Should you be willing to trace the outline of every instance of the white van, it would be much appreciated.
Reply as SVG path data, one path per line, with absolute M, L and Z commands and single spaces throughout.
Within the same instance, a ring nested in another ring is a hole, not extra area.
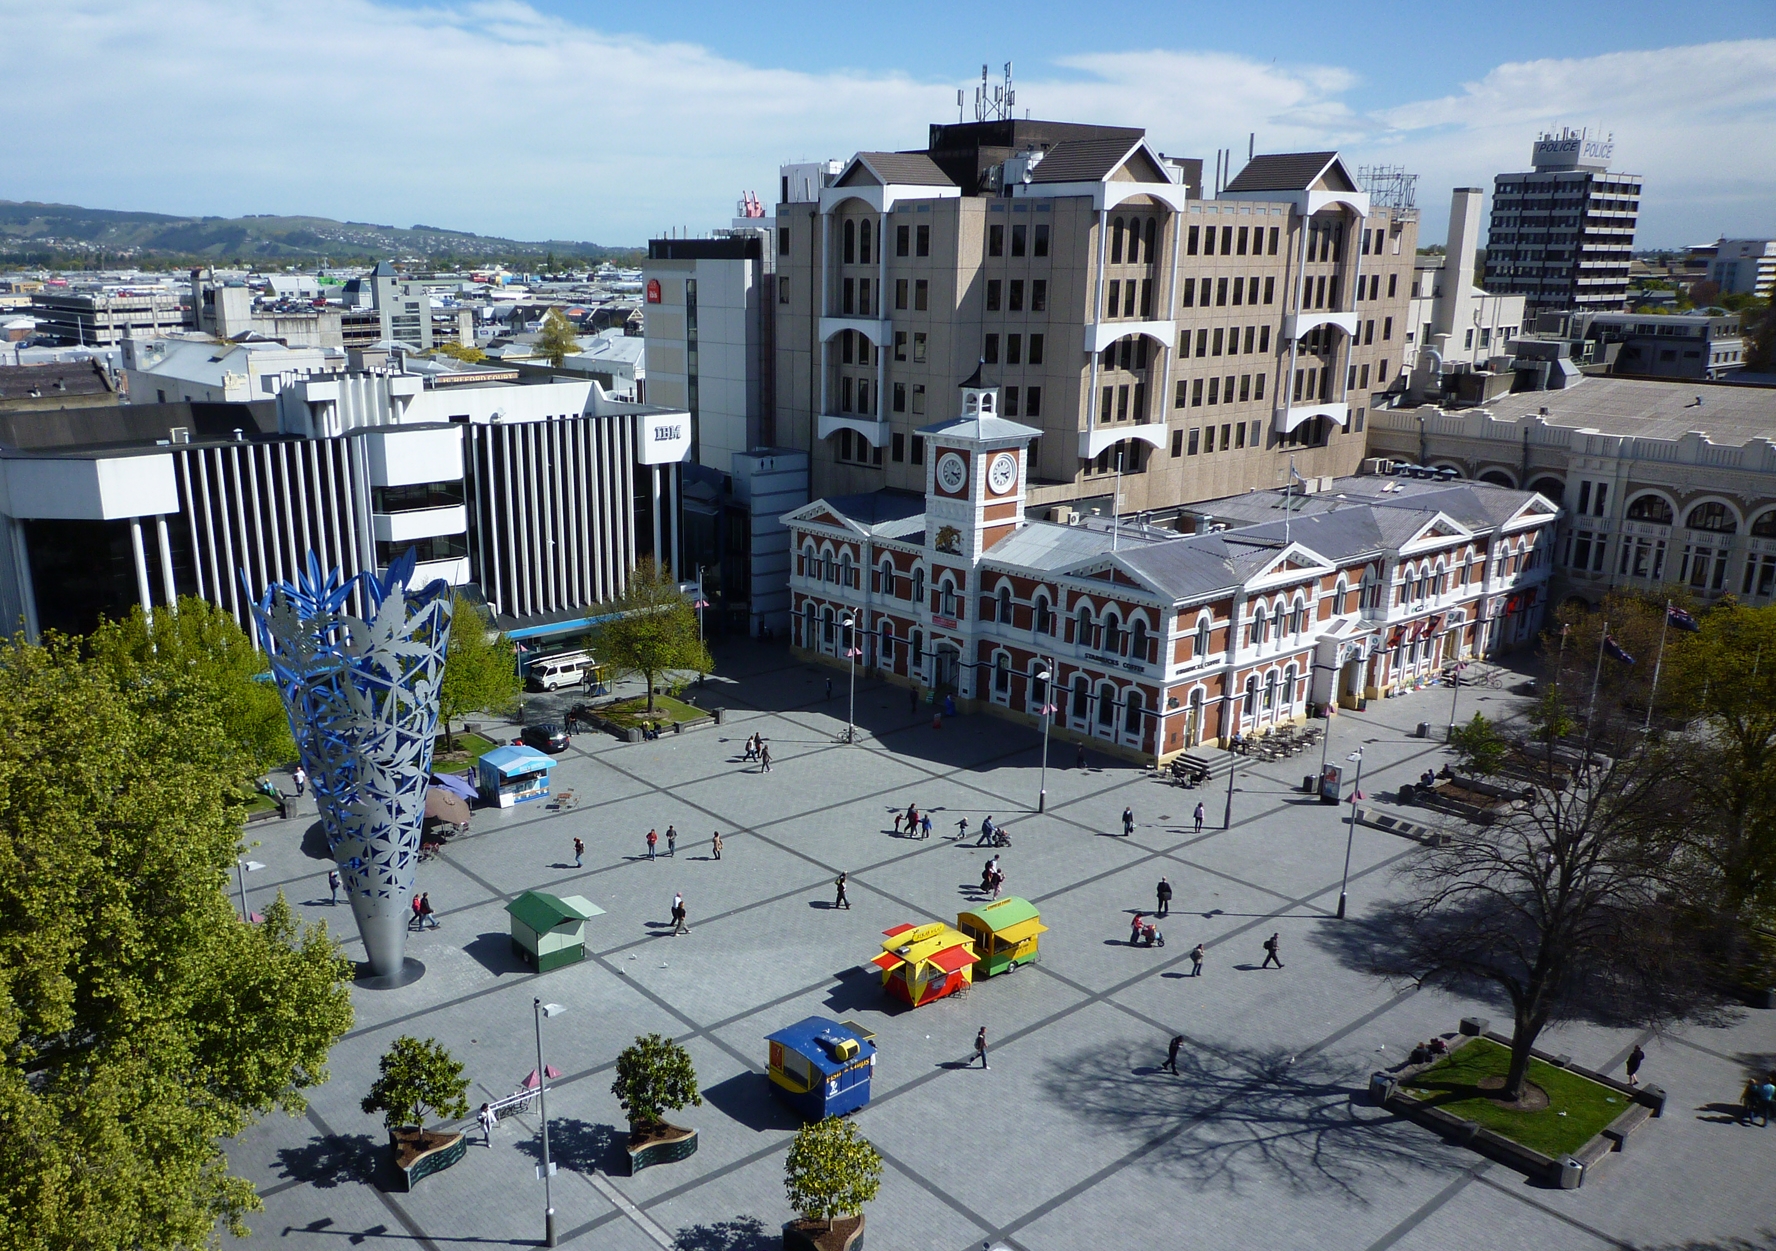
M 562 687 L 579 685 L 598 670 L 597 662 L 590 652 L 575 651 L 557 654 L 537 661 L 530 666 L 528 676 L 530 682 L 546 691 L 552 691 Z

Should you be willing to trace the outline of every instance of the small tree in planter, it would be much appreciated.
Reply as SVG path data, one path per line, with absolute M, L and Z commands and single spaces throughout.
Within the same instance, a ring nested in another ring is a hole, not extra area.
M 830 1117 L 800 1129 L 786 1159 L 785 1188 L 789 1203 L 801 1218 L 784 1226 L 784 1251 L 847 1251 L 860 1246 L 864 1226 L 863 1207 L 877 1196 L 882 1175 L 882 1158 L 852 1122 Z
M 461 1158 L 464 1139 L 460 1133 L 427 1132 L 423 1122 L 432 1117 L 459 1119 L 468 1115 L 466 1092 L 469 1082 L 463 1075 L 463 1066 L 432 1038 L 422 1042 L 410 1036 L 400 1036 L 380 1059 L 378 1078 L 360 1105 L 365 1114 L 382 1113 L 390 1134 L 397 1165 L 407 1177 L 408 1184 Z
M 666 1123 L 663 1113 L 702 1104 L 691 1056 L 681 1045 L 659 1034 L 638 1036 L 633 1044 L 620 1053 L 611 1090 L 626 1113 L 630 1127 L 629 1150 L 632 1173 L 653 1164 L 683 1159 L 696 1150 L 696 1131 Z

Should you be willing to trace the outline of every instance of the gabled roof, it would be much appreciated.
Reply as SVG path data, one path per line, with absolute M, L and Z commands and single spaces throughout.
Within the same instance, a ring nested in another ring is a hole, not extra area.
M 1145 149 L 1145 140 L 1114 137 L 1063 141 L 1050 148 L 1030 176 L 1031 183 L 1069 183 L 1106 181 L 1127 162 L 1134 164 L 1135 182 L 1166 182 L 1170 181 Z
M 918 434 L 930 436 L 937 435 L 980 441 L 1023 439 L 1028 440 L 1040 436 L 1040 430 L 996 416 L 979 417 L 959 417 L 918 428 Z
M 600 909 L 579 897 L 562 898 L 544 892 L 532 890 L 525 892 L 506 905 L 505 911 L 532 930 L 541 933 L 547 933 L 565 922 L 582 922 L 602 913 Z
M 865 174 L 881 185 L 955 186 L 955 184 L 925 152 L 860 152 L 855 154 L 850 165 L 835 183 L 840 186 L 855 186 L 866 181 Z
M 1330 175 L 1337 184 L 1326 188 L 1330 190 L 1355 190 L 1354 185 L 1344 171 L 1335 151 L 1298 153 L 1268 154 L 1254 156 L 1225 189 L 1230 192 L 1277 191 L 1303 191 L 1314 189 L 1322 175 Z M 1340 167 L 1335 173 L 1330 169 L 1336 162 Z

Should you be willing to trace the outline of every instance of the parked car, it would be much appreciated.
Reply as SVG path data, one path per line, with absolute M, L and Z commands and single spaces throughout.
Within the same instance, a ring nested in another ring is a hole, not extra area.
M 558 753 L 567 749 L 570 743 L 569 735 L 556 723 L 539 723 L 524 726 L 521 732 L 520 739 L 524 744 L 545 752 Z

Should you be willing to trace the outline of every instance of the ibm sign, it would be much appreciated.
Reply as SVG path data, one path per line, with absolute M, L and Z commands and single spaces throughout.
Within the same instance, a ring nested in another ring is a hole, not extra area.
M 642 419 L 639 457 L 641 463 L 650 465 L 676 463 L 685 459 L 691 448 L 691 418 L 687 412 L 647 415 Z
M 1534 144 L 1532 161 L 1535 169 L 1607 169 L 1613 154 L 1613 139 L 1592 138 L 1585 134 L 1569 134 L 1543 137 Z

